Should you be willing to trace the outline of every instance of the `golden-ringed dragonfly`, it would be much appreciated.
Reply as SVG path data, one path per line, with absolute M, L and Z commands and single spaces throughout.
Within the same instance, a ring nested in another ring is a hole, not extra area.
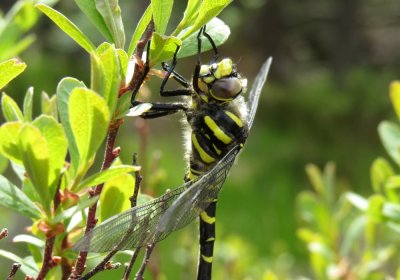
M 96 227 L 76 243 L 74 249 L 86 252 L 106 252 L 114 250 L 126 250 L 142 247 L 156 243 L 165 238 L 172 232 L 184 227 L 193 221 L 196 217 L 200 217 L 200 250 L 198 274 L 197 279 L 211 279 L 212 260 L 215 237 L 215 217 L 217 197 L 239 152 L 247 139 L 249 131 L 253 123 L 261 91 L 266 80 L 272 60 L 268 58 L 261 68 L 255 80 L 246 102 L 243 96 L 247 86 L 247 80 L 238 73 L 236 67 L 229 58 L 218 59 L 218 51 L 212 39 L 203 26 L 198 34 L 198 54 L 194 74 L 191 83 L 185 80 L 181 75 L 174 71 L 177 61 L 178 47 L 170 66 L 165 63 L 161 64 L 166 74 L 160 88 L 160 96 L 186 96 L 185 101 L 176 103 L 151 103 L 152 107 L 140 116 L 146 119 L 155 118 L 182 111 L 185 115 L 189 126 L 187 133 L 189 164 L 184 184 L 146 203 L 137 206 L 108 219 Z M 201 64 L 201 56 L 202 34 L 206 37 L 213 47 L 214 55 L 212 63 L 208 64 Z M 173 79 L 184 87 L 176 90 L 165 90 L 165 86 L 171 75 Z M 132 107 L 138 106 L 142 103 L 132 98 Z

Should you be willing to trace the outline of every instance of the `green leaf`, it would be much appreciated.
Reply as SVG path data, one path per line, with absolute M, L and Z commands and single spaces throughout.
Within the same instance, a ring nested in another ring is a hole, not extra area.
M 27 275 L 29 275 L 33 277 L 36 277 L 39 272 L 39 271 L 38 267 L 34 263 L 32 258 L 21 258 L 14 254 L 10 252 L 3 250 L 0 249 L 0 256 L 11 260 L 20 264 L 21 264 L 21 271 Z
M 356 193 L 348 192 L 346 195 L 347 201 L 348 199 L 350 203 L 363 212 L 367 210 L 368 206 L 368 201 L 364 198 L 357 194 Z
M 69 114 L 68 108 L 69 100 L 71 93 L 74 88 L 86 88 L 84 83 L 74 78 L 66 77 L 60 81 L 57 87 L 57 105 L 61 122 L 63 126 L 68 142 L 69 153 L 71 158 L 71 163 L 70 170 L 74 176 L 80 161 L 80 158 L 76 142 L 72 131 Z
M 57 25 L 79 45 L 89 53 L 95 49 L 93 43 L 86 37 L 82 31 L 67 18 L 64 15 L 48 6 L 41 4 L 37 4 L 36 7 L 52 20 Z
M 399 151 L 400 145 L 400 129 L 398 125 L 391 122 L 385 121 L 384 121 L 379 124 L 378 129 L 379 135 L 384 146 L 387 152 L 398 165 L 400 165 L 400 155 Z
M 370 197 L 368 201 L 368 207 L 366 213 L 368 218 L 375 223 L 379 223 L 383 221 L 383 217 L 382 210 L 385 202 L 385 198 L 381 195 L 375 194 Z
M 161 62 L 170 60 L 174 57 L 173 56 L 176 51 L 178 46 L 181 46 L 182 42 L 176 37 L 167 36 L 161 35 L 155 32 L 154 31 L 153 36 L 151 43 L 150 56 L 150 61 L 151 65 L 156 65 Z
M 155 27 L 155 31 L 160 34 L 165 34 L 168 23 L 171 13 L 173 4 L 173 0 L 151 0 L 151 5 L 153 13 L 153 18 Z
M 3 92 L 1 102 L 1 106 L 3 113 L 4 118 L 9 122 L 14 121 L 24 121 L 24 118 L 22 113 L 16 102 L 9 96 Z
M 4 177 L 0 174 L 0 204 L 10 209 L 14 210 L 23 215 L 33 219 L 38 219 L 42 216 L 39 208 L 17 187 L 14 185 Z
M 97 9 L 102 16 L 114 40 L 114 42 L 117 48 L 124 48 L 125 36 L 123 24 L 121 16 L 121 10 L 118 3 L 118 0 L 96 0 L 95 3 Z
M 152 10 L 151 5 L 149 5 L 144 13 L 141 18 L 136 28 L 129 45 L 128 52 L 128 58 L 131 58 L 136 48 L 136 45 L 139 40 L 146 29 L 152 17 Z
M 99 198 L 98 196 L 97 196 L 86 199 L 80 201 L 79 204 L 64 211 L 63 211 L 55 216 L 50 222 L 51 224 L 55 224 L 63 221 L 70 218 L 78 212 L 81 211 L 86 208 L 90 207 L 95 203 L 96 203 Z
M 221 45 L 229 38 L 230 34 L 230 30 L 228 26 L 221 20 L 217 18 L 213 18 L 207 25 L 207 32 L 211 37 L 217 47 Z M 197 39 L 198 33 L 193 33 L 185 39 L 182 43 L 182 47 L 178 54 L 178 58 L 181 58 L 191 56 L 197 54 L 198 50 L 198 43 Z M 203 37 L 202 42 L 202 52 L 208 51 L 213 48 L 209 40 Z M 180 39 L 186 31 L 184 29 L 178 36 Z
M 0 153 L 0 174 L 3 174 L 4 172 L 7 168 L 9 164 L 8 161 L 9 160 Z
M 97 55 L 102 65 L 103 66 L 97 69 L 104 71 L 102 76 L 104 80 L 102 84 L 103 87 L 97 92 L 107 101 L 110 111 L 114 111 L 114 107 L 117 100 L 119 91 L 119 87 L 121 83 L 120 67 L 118 55 L 116 50 L 113 46 L 108 43 L 102 43 L 96 51 Z
M 33 87 L 29 87 L 24 98 L 23 106 L 23 110 L 24 116 L 25 121 L 30 122 L 32 121 L 33 102 L 34 89 Z
M 0 89 L 1 89 L 5 86 L 12 80 L 24 71 L 26 67 L 26 64 L 22 62 L 17 59 L 11 59 L 0 63 Z
M 132 175 L 127 174 L 123 174 L 116 177 L 111 180 L 106 182 L 103 189 L 100 199 L 100 206 L 101 204 L 99 219 L 100 222 L 103 221 L 112 216 L 126 210 L 130 208 L 130 202 L 129 198 L 133 193 L 134 188 L 135 184 L 135 180 Z
M 233 1 L 231 0 L 203 0 L 201 4 L 200 9 L 197 16 L 195 21 L 193 24 L 180 39 L 183 40 L 187 38 L 193 33 L 198 30 L 203 26 L 207 24 L 211 19 L 215 17 L 228 5 Z
M 75 0 L 76 3 L 81 10 L 89 19 L 103 35 L 109 42 L 113 42 L 113 38 L 102 16 L 99 12 L 96 7 L 96 0 Z
M 21 234 L 19 235 L 18 235 L 13 238 L 13 242 L 16 243 L 21 242 L 31 244 L 35 246 L 40 248 L 44 248 L 45 244 L 46 243 L 42 240 L 34 236 L 25 234 Z
M 71 127 L 77 146 L 80 156 L 80 166 L 79 170 L 86 170 L 91 163 L 92 159 L 103 141 L 106 135 L 108 128 L 110 116 L 107 105 L 104 99 L 91 90 L 82 88 L 74 88 L 69 99 L 69 115 Z
M 121 77 L 121 81 L 123 81 L 125 80 L 128 64 L 129 59 L 126 52 L 122 49 L 117 49 L 117 51 L 119 62 L 120 67 L 121 71 L 120 73 Z
M 42 114 L 45 114 L 53 117 L 56 118 L 58 117 L 57 108 L 57 104 L 56 95 L 54 95 L 50 98 L 46 92 L 42 92 L 41 99 L 41 106 Z
M 371 166 L 370 172 L 371 176 L 371 181 L 373 189 L 377 193 L 382 191 L 389 177 L 390 177 L 394 174 L 393 170 L 388 161 L 387 161 L 383 158 L 379 158 L 375 159 Z
M 60 178 L 61 172 L 64 166 L 65 159 L 67 152 L 68 143 L 62 126 L 52 117 L 44 115 L 42 115 L 33 121 L 33 125 L 39 129 L 46 140 L 48 149 L 49 175 L 49 180 L 48 180 L 50 188 L 49 192 L 51 197 L 54 197 L 56 186 Z
M 297 203 L 298 207 L 297 208 L 302 219 L 307 222 L 310 223 L 314 223 L 316 218 L 315 213 L 317 208 L 318 210 L 318 200 L 314 193 L 312 193 L 308 191 L 302 191 L 297 197 Z
M 184 16 L 181 21 L 178 25 L 177 27 L 171 35 L 173 36 L 177 36 L 182 30 L 193 24 L 196 19 L 196 15 L 197 15 L 200 8 L 201 2 L 200 0 L 188 0 L 188 3 L 186 9 L 184 13 Z
M 5 58 L 16 57 L 19 55 L 32 45 L 36 40 L 36 36 L 32 34 L 30 34 L 20 39 L 18 40 L 20 41 L 15 42 L 12 48 L 8 48 L 1 53 L 0 58 Z
M 118 98 L 116 109 L 114 113 L 113 119 L 119 119 L 125 117 L 126 114 L 129 110 L 131 106 L 131 94 L 126 93 L 123 95 L 119 97 L 121 98 Z
M 49 214 L 50 212 L 50 202 L 53 198 L 49 192 L 49 153 L 48 144 L 45 137 L 38 128 L 30 124 L 25 124 L 20 131 L 19 140 L 19 148 L 23 163 L 27 173 L 32 182 L 34 187 L 40 198 L 45 211 Z
M 17 163 L 22 163 L 22 156 L 19 149 L 19 133 L 23 125 L 21 122 L 8 122 L 0 127 L 0 153 L 11 160 Z
M 400 120 L 400 81 L 395 81 L 390 84 L 390 93 L 389 93 L 391 101 L 397 116 Z
M 307 164 L 306 167 L 306 172 L 311 183 L 313 187 L 319 195 L 320 195 L 324 196 L 325 192 L 325 188 L 323 178 L 320 170 L 316 165 L 312 164 Z
M 131 172 L 134 172 L 140 170 L 140 166 L 119 165 L 117 166 L 113 166 L 108 169 L 104 170 L 89 177 L 82 181 L 79 185 L 77 189 L 78 191 L 83 189 L 86 188 L 100 184 L 112 179 L 117 176 Z

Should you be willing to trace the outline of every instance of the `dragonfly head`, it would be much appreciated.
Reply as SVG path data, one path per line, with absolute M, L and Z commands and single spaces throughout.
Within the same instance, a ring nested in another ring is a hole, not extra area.
M 247 79 L 240 76 L 240 75 L 237 71 L 236 66 L 230 58 L 223 58 L 220 62 L 207 65 L 202 65 L 200 71 L 198 82 L 200 90 L 207 95 L 207 97 L 212 99 L 218 102 L 225 102 L 230 101 L 234 99 L 239 95 L 245 92 L 247 87 Z

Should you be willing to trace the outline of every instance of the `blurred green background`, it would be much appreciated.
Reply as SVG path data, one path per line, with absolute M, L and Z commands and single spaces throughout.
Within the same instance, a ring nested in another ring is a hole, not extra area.
M 362 194 L 370 194 L 369 168 L 374 158 L 384 154 L 376 130 L 378 123 L 383 119 L 393 118 L 387 93 L 389 83 L 400 76 L 400 7 L 397 1 L 352 0 L 318 1 L 247 0 L 233 2 L 220 16 L 231 27 L 231 37 L 218 51 L 224 56 L 229 56 L 238 62 L 239 70 L 252 82 L 264 60 L 271 55 L 274 59 L 270 74 L 262 96 L 253 129 L 239 160 L 232 170 L 220 196 L 217 214 L 217 237 L 214 273 L 215 279 L 259 279 L 269 270 L 294 280 L 302 275 L 312 277 L 307 261 L 306 247 L 295 236 L 299 221 L 296 214 L 295 197 L 301 191 L 310 187 L 303 167 L 310 162 L 322 166 L 330 160 L 337 164 L 337 186 L 342 189 L 350 189 Z M 144 122 L 127 118 L 119 134 L 118 144 L 122 149 L 123 162 L 130 162 L 132 153 L 138 152 L 140 162 L 144 167 L 144 189 L 156 196 L 182 183 L 185 169 L 181 116 L 171 116 L 161 119 Z M 89 56 L 46 18 L 42 17 L 34 29 L 37 40 L 20 58 L 28 64 L 27 70 L 3 90 L 21 102 L 28 87 L 34 85 L 37 103 L 41 90 L 53 95 L 60 79 L 66 76 L 73 76 L 89 84 Z M 197 224 L 193 224 L 168 238 L 157 247 L 150 270 L 159 279 L 193 279 L 197 261 Z M 72 1 L 61 1 L 54 7 L 64 13 L 98 44 L 102 39 Z M 127 37 L 132 33 L 149 1 L 120 1 Z M 0 226 L 9 228 L 11 236 L 21 233 L 29 222 L 1 207 Z M 189 79 L 194 69 L 195 57 L 180 60 L 176 69 Z M 9 237 L 1 244 L 22 256 L 28 254 L 23 245 L 12 245 Z M 158 99 L 159 78 L 152 78 L 148 84 L 152 100 Z M 175 1 L 172 22 L 178 23 L 186 3 Z M 5 277 L 11 262 L 1 259 L 0 277 Z M 1 0 L 0 7 L 3 12 L 7 11 L 14 1 Z M 114 272 L 105 272 L 94 279 L 109 279 Z

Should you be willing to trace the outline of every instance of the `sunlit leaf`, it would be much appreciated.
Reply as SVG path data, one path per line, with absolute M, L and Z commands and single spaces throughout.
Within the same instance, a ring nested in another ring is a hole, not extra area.
M 22 156 L 19 149 L 19 133 L 23 125 L 21 122 L 7 122 L 0 127 L 0 151 L 4 156 L 17 163 L 22 163 Z
M 156 65 L 161 62 L 171 60 L 177 49 L 177 47 L 181 46 L 181 41 L 176 37 L 167 36 L 161 35 L 155 32 L 154 34 L 153 32 L 153 38 L 151 42 L 150 59 L 150 64 L 152 65 Z
M 62 124 L 68 140 L 68 145 L 69 153 L 71 158 L 71 162 L 70 171 L 74 174 L 79 164 L 80 158 L 78 150 L 71 126 L 68 108 L 69 100 L 71 93 L 74 88 L 86 88 L 84 83 L 74 78 L 67 77 L 62 79 L 59 83 L 57 87 L 57 105 L 61 122 Z
M 22 234 L 18 235 L 13 238 L 13 242 L 17 243 L 20 242 L 31 244 L 40 248 L 43 248 L 45 244 L 46 243 L 42 240 L 34 236 L 25 234 Z
M 349 192 L 346 194 L 346 198 L 357 208 L 362 211 L 366 211 L 368 207 L 368 201 L 364 198 L 357 194 L 355 193 Z
M 79 190 L 97 185 L 112 179 L 114 180 L 113 178 L 130 172 L 134 172 L 140 170 L 140 166 L 119 165 L 117 166 L 113 166 L 107 169 L 97 173 L 87 178 L 80 183 L 78 188 L 76 189 Z
M 40 10 L 47 16 L 55 23 L 59 26 L 61 30 L 65 32 L 68 35 L 78 44 L 89 53 L 95 49 L 93 44 L 80 29 L 67 18 L 64 15 L 50 7 L 43 4 L 37 4 L 36 7 Z
M 78 149 L 80 157 L 80 165 L 82 169 L 86 169 L 103 141 L 106 135 L 108 128 L 108 124 L 110 117 L 107 105 L 104 99 L 91 90 L 83 88 L 74 88 L 69 98 L 68 111 L 71 127 Z
M 61 171 L 64 165 L 65 159 L 67 152 L 68 143 L 62 126 L 52 117 L 46 115 L 42 115 L 33 121 L 33 125 L 39 129 L 46 140 L 48 149 L 49 175 L 49 185 L 51 188 L 50 192 L 50 196 L 53 197 L 54 196 L 55 188 L 60 178 Z
M 202 1 L 198 0 L 188 0 L 188 3 L 185 10 L 184 15 L 184 16 L 180 22 L 177 27 L 171 35 L 173 36 L 177 36 L 182 30 L 188 27 L 193 24 L 196 19 L 200 6 Z
M 11 59 L 0 63 L 0 90 L 12 80 L 24 71 L 26 67 L 26 64 L 22 62 L 17 59 Z
M 24 118 L 22 113 L 16 102 L 9 96 L 3 92 L 1 100 L 1 108 L 5 119 L 10 122 L 13 121 L 24 121 Z
M 46 92 L 42 92 L 41 97 L 41 108 L 42 114 L 48 115 L 54 117 L 54 118 L 58 118 L 57 108 L 57 104 L 56 95 L 54 95 L 50 97 L 48 95 Z
M 148 111 L 151 109 L 153 105 L 150 103 L 142 103 L 130 109 L 126 116 L 135 117 L 139 116 Z
M 132 196 L 135 184 L 135 181 L 132 175 L 126 174 L 122 174 L 109 181 L 107 181 L 102 192 L 100 200 L 100 211 L 99 220 L 103 221 L 112 216 L 130 208 L 130 202 L 129 197 Z
M 400 81 L 395 81 L 390 84 L 390 93 L 389 93 L 391 101 L 397 116 L 400 120 Z
M 23 107 L 23 112 L 25 121 L 29 122 L 32 121 L 33 102 L 34 88 L 32 87 L 30 87 L 27 91 L 24 98 Z
M 141 18 L 136 28 L 129 45 L 128 52 L 128 58 L 131 58 L 136 48 L 136 45 L 139 40 L 143 34 L 152 17 L 152 10 L 151 5 L 149 5 L 144 13 Z
M 32 182 L 34 187 L 40 198 L 43 206 L 48 214 L 52 197 L 49 191 L 49 148 L 46 139 L 38 128 L 30 124 L 25 124 L 22 128 L 19 135 L 19 148 L 23 163 L 27 173 Z
M 195 21 L 193 24 L 180 39 L 183 40 L 185 39 L 193 33 L 200 29 L 200 28 L 208 23 L 211 19 L 215 17 L 228 5 L 233 1 L 231 0 L 203 0 L 201 3 L 200 9 L 197 16 Z
M 151 0 L 151 5 L 153 13 L 153 18 L 155 27 L 155 31 L 160 34 L 165 34 L 165 33 L 171 13 L 173 4 L 173 0 Z

